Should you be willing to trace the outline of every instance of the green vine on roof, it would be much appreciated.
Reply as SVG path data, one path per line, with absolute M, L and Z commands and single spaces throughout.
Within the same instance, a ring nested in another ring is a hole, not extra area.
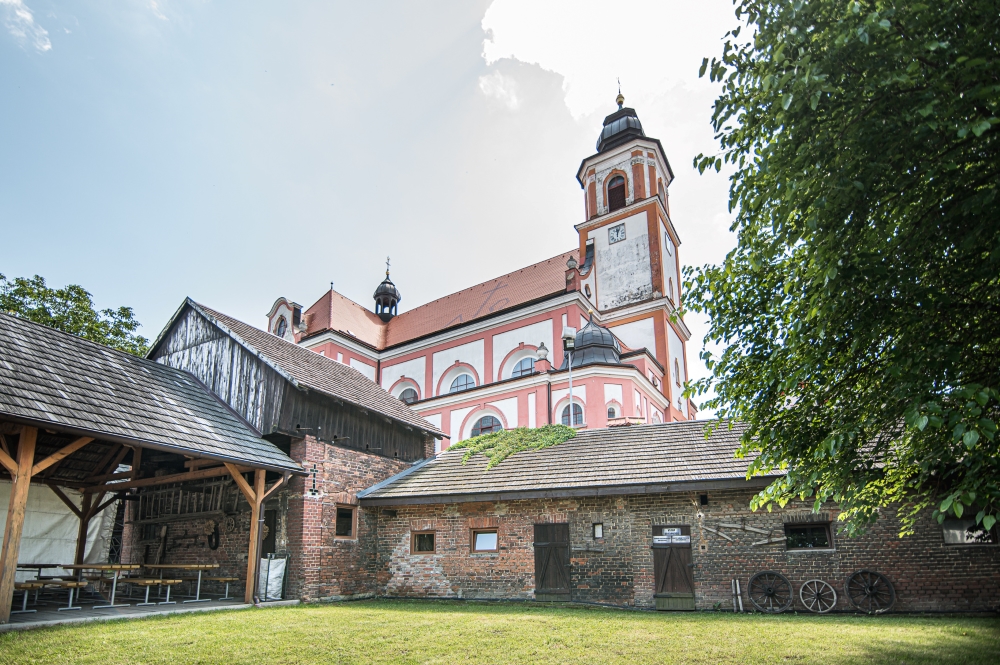
M 570 426 L 554 424 L 536 428 L 522 427 L 480 435 L 452 445 L 450 449 L 466 449 L 461 463 L 466 464 L 473 455 L 480 453 L 489 459 L 486 470 L 491 469 L 508 457 L 522 451 L 537 450 L 560 444 L 575 437 L 577 432 Z

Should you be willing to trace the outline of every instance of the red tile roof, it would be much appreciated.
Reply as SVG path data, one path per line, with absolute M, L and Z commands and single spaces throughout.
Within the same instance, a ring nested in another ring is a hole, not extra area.
M 576 256 L 579 251 L 573 250 L 441 298 L 396 316 L 386 325 L 374 313 L 334 291 L 329 291 L 307 310 L 304 315 L 307 325 L 307 336 L 330 330 L 346 333 L 379 350 L 408 342 L 427 335 L 465 324 L 545 298 L 565 292 L 566 263 L 571 256 Z

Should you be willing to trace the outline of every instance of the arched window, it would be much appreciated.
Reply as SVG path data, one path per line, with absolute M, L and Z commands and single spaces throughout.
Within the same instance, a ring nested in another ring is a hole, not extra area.
M 529 375 L 534 372 L 534 358 L 528 357 L 519 361 L 512 371 L 511 378 L 516 378 Z
M 493 416 L 484 416 L 477 421 L 472 429 L 471 434 L 472 437 L 488 434 L 500 431 L 503 429 L 501 422 L 499 419 Z
M 674 293 L 674 289 L 673 285 L 672 278 L 668 278 L 668 297 L 671 302 L 675 303 Z
M 583 412 L 582 407 L 578 404 L 574 403 L 572 404 L 573 410 L 573 426 L 583 425 Z M 563 408 L 561 419 L 562 425 L 570 425 L 570 419 L 569 414 L 570 404 Z
M 462 374 L 453 380 L 448 393 L 455 393 L 467 390 L 475 387 L 476 385 L 471 375 L 467 374 Z
M 607 199 L 608 211 L 611 212 L 626 206 L 626 185 L 624 177 L 617 175 L 610 179 L 607 186 Z
M 680 369 L 679 360 L 675 358 L 674 368 L 675 378 L 675 382 L 678 387 L 682 385 Z
M 279 337 L 284 337 L 287 331 L 287 322 L 285 317 L 280 317 L 277 321 L 274 327 L 274 334 Z
M 419 398 L 418 394 L 416 390 L 412 388 L 407 388 L 401 392 L 399 396 L 399 400 L 407 404 L 411 404 L 417 401 Z
M 607 411 L 607 415 L 608 419 L 613 419 L 617 418 L 617 408 L 613 405 L 608 407 Z

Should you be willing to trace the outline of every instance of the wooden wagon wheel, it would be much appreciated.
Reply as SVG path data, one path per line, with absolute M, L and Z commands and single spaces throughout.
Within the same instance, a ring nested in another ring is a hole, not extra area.
M 886 612 L 892 607 L 895 601 L 895 594 L 893 586 L 885 576 L 875 571 L 860 570 L 848 577 L 845 583 L 845 591 L 854 605 L 869 614 L 878 614 Z
M 819 613 L 824 613 L 828 612 L 835 607 L 837 600 L 837 596 L 836 592 L 832 586 L 826 582 L 818 579 L 813 579 L 804 583 L 800 589 L 799 595 L 802 603 L 810 612 Z
M 755 608 L 764 613 L 780 613 L 790 608 L 792 604 L 793 597 L 792 587 L 788 579 L 780 573 L 773 571 L 761 571 L 750 578 L 747 590 L 748 596 Z

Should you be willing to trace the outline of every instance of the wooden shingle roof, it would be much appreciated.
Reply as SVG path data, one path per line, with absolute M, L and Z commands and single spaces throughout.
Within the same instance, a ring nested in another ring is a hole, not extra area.
M 687 421 L 653 425 L 644 425 L 580 431 L 574 439 L 546 449 L 517 453 L 486 472 L 485 456 L 475 454 L 466 464 L 462 465 L 463 449 L 448 450 L 358 494 L 364 505 L 397 505 L 570 496 L 612 495 L 661 492 L 682 489 L 704 489 L 760 485 L 760 480 L 750 483 L 745 479 L 751 458 L 736 459 L 742 428 L 721 426 L 707 440 L 704 433 L 707 421 Z
M 221 460 L 278 471 L 302 472 L 301 467 L 273 444 L 263 438 L 190 374 L 6 314 L 0 314 L 0 417 L 44 428 L 55 428 L 101 440 L 136 445 L 192 456 Z
M 400 400 L 393 397 L 380 386 L 349 366 L 283 339 L 188 299 L 186 303 L 227 333 L 298 387 L 314 390 L 364 409 L 376 412 L 390 419 L 440 438 L 446 436 Z

